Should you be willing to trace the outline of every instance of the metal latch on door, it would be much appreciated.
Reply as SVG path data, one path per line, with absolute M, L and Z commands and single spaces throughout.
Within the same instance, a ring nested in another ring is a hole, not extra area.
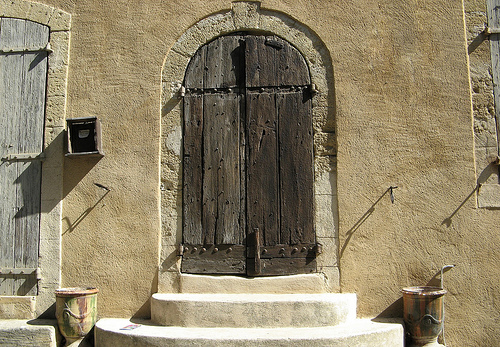
M 25 153 L 13 154 L 9 154 L 1 158 L 2 161 L 10 162 L 25 161 L 36 161 L 38 160 L 43 162 L 46 158 L 45 153 L 41 152 L 43 153 Z

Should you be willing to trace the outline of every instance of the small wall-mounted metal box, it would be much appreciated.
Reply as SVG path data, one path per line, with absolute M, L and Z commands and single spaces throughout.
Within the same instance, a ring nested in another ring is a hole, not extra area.
M 80 118 L 67 119 L 67 150 L 66 157 L 89 156 L 96 156 L 100 157 L 104 156 L 101 143 L 101 128 L 99 119 L 96 117 L 86 117 Z

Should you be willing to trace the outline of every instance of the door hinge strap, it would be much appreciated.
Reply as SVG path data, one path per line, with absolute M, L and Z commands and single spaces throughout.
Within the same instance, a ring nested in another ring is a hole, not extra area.
M 45 153 L 41 152 L 43 153 L 25 153 L 13 154 L 9 154 L 1 158 L 2 161 L 12 162 L 21 161 L 36 161 L 38 160 L 43 162 L 46 158 Z
M 0 54 L 2 53 L 6 54 L 25 53 L 31 53 L 44 52 L 44 51 L 49 53 L 49 54 L 53 52 L 53 48 L 52 50 L 49 42 L 47 45 L 43 47 L 25 48 L 18 47 L 12 48 L 6 48 L 0 49 Z
M 494 34 L 500 34 L 500 28 L 488 27 L 487 26 L 484 30 L 484 34 L 488 36 Z
M 35 274 L 37 279 L 41 279 L 41 273 L 39 268 L 0 268 L 0 278 L 1 276 L 12 275 L 23 275 L 27 276 Z
M 264 246 L 260 246 L 260 252 L 258 252 L 261 259 L 282 258 L 314 258 L 318 255 L 322 253 L 322 247 L 321 243 L 317 243 L 313 244 L 307 244 L 285 245 Z M 254 246 L 248 246 L 247 253 L 249 258 L 255 258 L 256 250 Z

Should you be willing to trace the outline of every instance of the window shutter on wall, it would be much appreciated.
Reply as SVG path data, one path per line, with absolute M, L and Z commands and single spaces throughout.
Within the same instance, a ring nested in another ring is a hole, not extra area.
M 0 295 L 37 295 L 37 277 L 39 234 L 41 161 L 27 158 L 36 156 L 42 152 L 43 139 L 47 62 L 47 52 L 46 47 L 49 37 L 49 27 L 25 20 L 10 18 L 0 18 L 0 158 L 0 188 Z
M 193 273 L 224 273 L 260 275 L 272 275 L 311 272 L 315 271 L 313 248 L 315 240 L 313 221 L 313 170 L 311 102 L 309 89 L 310 81 L 307 65 L 298 51 L 285 41 L 273 36 L 262 36 L 239 34 L 220 37 L 200 48 L 191 61 L 186 72 L 184 108 L 183 256 L 182 271 Z

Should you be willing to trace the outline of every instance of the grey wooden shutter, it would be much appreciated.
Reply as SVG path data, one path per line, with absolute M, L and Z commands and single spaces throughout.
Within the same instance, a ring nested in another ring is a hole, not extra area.
M 37 277 L 39 234 L 41 166 L 40 160 L 30 160 L 25 156 L 29 153 L 36 155 L 42 152 L 43 139 L 47 61 L 47 53 L 45 49 L 49 38 L 49 30 L 46 26 L 25 20 L 10 18 L 0 18 L 0 156 L 2 160 L 0 164 L 0 287 L 0 295 L 37 295 Z
M 315 239 L 313 220 L 313 176 L 312 127 L 309 72 L 303 57 L 291 45 L 275 36 L 259 36 L 242 34 L 220 37 L 199 49 L 189 64 L 185 79 L 186 95 L 184 99 L 183 212 L 183 251 L 182 271 L 194 273 L 223 273 L 261 275 L 272 275 L 311 272 L 316 270 L 313 251 Z

